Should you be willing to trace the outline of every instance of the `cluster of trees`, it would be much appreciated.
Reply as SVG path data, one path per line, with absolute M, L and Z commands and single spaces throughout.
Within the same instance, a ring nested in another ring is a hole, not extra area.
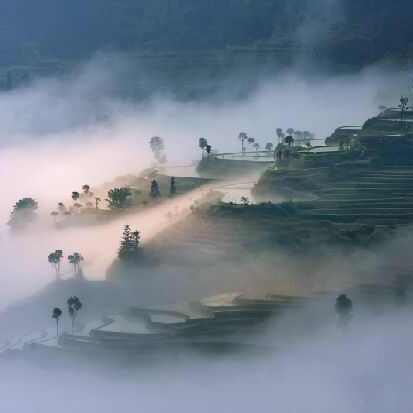
M 108 191 L 106 201 L 108 204 L 109 208 L 114 209 L 125 208 L 130 206 L 130 201 L 132 194 L 131 189 L 127 187 L 123 187 L 121 188 L 114 188 Z
M 286 143 L 289 147 L 294 146 L 294 144 L 310 146 L 311 142 L 314 138 L 314 134 L 308 131 L 295 130 L 292 128 L 287 129 L 285 132 L 280 128 L 276 129 L 276 133 L 278 140 L 278 144 Z M 246 152 L 247 145 L 251 145 L 257 152 L 261 148 L 260 144 L 255 140 L 257 139 L 251 137 L 245 132 L 241 132 L 238 136 L 239 141 L 240 139 L 242 153 Z M 267 142 L 264 147 L 264 151 L 272 152 L 274 149 L 274 144 L 271 142 Z
M 51 264 L 55 271 L 56 276 L 56 280 L 61 280 L 61 264 L 64 257 L 62 250 L 56 250 L 48 255 L 48 262 Z M 67 257 L 68 261 L 73 267 L 73 272 L 76 277 L 80 278 L 82 277 L 81 262 L 84 261 L 84 257 L 78 252 L 75 252 Z
M 245 132 L 240 132 L 238 136 L 238 138 L 241 142 L 241 145 L 242 153 L 246 152 L 246 144 L 247 144 L 251 145 L 257 152 L 259 150 L 260 146 L 258 142 L 256 142 L 255 138 L 251 137 Z
M 38 202 L 32 198 L 23 198 L 18 200 L 14 206 L 8 224 L 11 228 L 16 230 L 21 229 L 25 227 L 37 218 L 36 212 L 38 208 Z
M 77 317 L 80 310 L 82 309 L 83 305 L 79 298 L 76 296 L 72 296 L 68 298 L 67 303 L 68 313 L 71 320 L 71 324 L 72 334 L 74 333 L 75 321 Z M 60 319 L 63 314 L 62 309 L 58 307 L 54 308 L 52 313 L 52 317 L 56 322 L 56 332 L 57 338 L 59 335 L 59 325 Z
M 140 239 L 141 239 L 139 231 L 131 229 L 130 225 L 125 225 L 120 243 L 120 247 L 118 252 L 118 256 L 120 260 L 125 261 L 132 261 L 137 259 L 141 256 Z
M 121 187 L 119 188 L 114 188 L 108 191 L 106 201 L 110 209 L 116 209 L 129 208 L 137 202 L 135 198 L 142 192 L 138 191 L 133 191 L 128 187 Z M 151 182 L 149 190 L 149 196 L 153 199 L 157 199 L 161 197 L 161 193 L 159 184 L 157 180 L 153 179 Z M 175 178 L 171 177 L 170 194 L 173 195 L 176 193 L 176 185 Z
M 101 201 L 101 198 L 95 196 L 91 189 L 90 185 L 84 184 L 81 192 L 77 191 L 72 191 L 71 196 L 74 203 L 71 206 L 67 207 L 64 203 L 60 202 L 57 205 L 57 210 L 51 212 L 51 216 L 56 220 L 58 216 L 68 216 L 74 213 L 78 213 L 81 209 L 85 207 L 90 208 L 94 208 L 99 209 L 99 205 Z
M 290 142 L 292 137 L 293 139 L 292 144 L 296 143 L 299 145 L 311 145 L 311 141 L 316 137 L 312 132 L 305 130 L 306 131 L 296 130 L 292 128 L 288 128 L 285 132 L 281 128 L 277 128 L 276 133 L 279 143 L 288 143 L 286 141 L 287 137 Z

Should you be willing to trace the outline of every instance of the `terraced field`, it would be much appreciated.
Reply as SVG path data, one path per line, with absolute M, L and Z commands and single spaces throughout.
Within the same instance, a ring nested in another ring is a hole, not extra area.
M 315 190 L 318 199 L 310 203 L 303 203 L 307 207 L 301 211 L 301 215 L 313 218 L 331 220 L 339 222 L 356 222 L 380 225 L 393 225 L 407 224 L 413 221 L 413 168 L 390 168 L 360 170 L 357 177 L 339 182 L 328 182 Z

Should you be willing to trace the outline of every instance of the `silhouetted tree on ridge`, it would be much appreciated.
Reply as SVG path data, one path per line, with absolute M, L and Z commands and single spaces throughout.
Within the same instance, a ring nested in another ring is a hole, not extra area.
M 54 267 L 56 274 L 56 280 L 60 280 L 60 269 L 61 261 L 63 257 L 63 251 L 61 250 L 56 250 L 56 251 L 49 254 L 48 257 L 48 262 Z
M 56 323 L 56 336 L 59 337 L 59 321 L 62 314 L 62 310 L 61 309 L 56 307 L 56 309 L 55 307 L 52 314 L 52 318 L 55 319 Z
M 69 315 L 71 319 L 72 323 L 72 333 L 73 335 L 75 321 L 77 317 L 78 313 L 81 309 L 83 305 L 77 296 L 72 296 L 74 297 L 70 297 L 67 301 Z

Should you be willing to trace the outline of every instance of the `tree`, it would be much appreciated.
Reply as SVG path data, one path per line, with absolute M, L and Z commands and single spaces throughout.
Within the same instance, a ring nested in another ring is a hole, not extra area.
M 158 182 L 154 179 L 153 181 L 152 179 L 150 191 L 150 196 L 154 199 L 160 198 L 161 196 L 160 190 Z
M 293 135 L 295 131 L 294 130 L 293 128 L 290 128 L 286 130 L 286 133 L 289 135 Z
M 140 256 L 141 251 L 140 246 L 140 240 L 141 238 L 138 230 L 132 231 L 129 225 L 126 225 L 123 232 L 118 253 L 119 260 L 133 260 Z
M 175 177 L 171 177 L 170 182 L 170 196 L 174 196 L 176 193 L 176 181 Z
M 92 198 L 94 196 L 93 192 L 90 191 L 91 188 L 90 185 L 86 184 L 85 183 L 82 187 L 83 192 L 81 196 L 84 199 Z
M 238 138 L 241 142 L 242 146 L 242 153 L 246 152 L 245 151 L 245 143 L 248 139 L 248 137 L 247 133 L 243 132 L 241 132 L 240 134 L 239 132 Z
M 265 150 L 270 152 L 272 151 L 274 146 L 273 144 L 274 143 L 268 142 L 265 147 Z
M 240 199 L 243 206 L 248 206 L 249 204 L 249 199 L 247 197 L 243 196 L 242 195 L 241 199 Z
M 282 142 L 283 139 L 285 135 L 284 136 L 283 130 L 282 128 L 278 128 L 276 129 L 276 133 L 278 140 L 278 142 Z
M 256 141 L 253 145 L 253 146 L 257 152 L 258 152 L 258 151 L 260 147 L 259 143 L 257 142 Z
M 208 142 L 206 138 L 202 137 L 200 138 L 199 139 L 199 147 L 201 148 L 202 152 L 202 157 L 204 157 L 204 153 L 206 149 L 207 145 L 208 147 Z
M 11 228 L 16 229 L 20 229 L 22 228 L 36 219 L 36 211 L 38 208 L 38 203 L 32 198 L 23 198 L 18 201 L 14 206 L 8 224 Z
M 56 251 L 49 254 L 48 257 L 48 262 L 54 267 L 56 274 L 56 280 L 60 280 L 60 267 L 61 261 L 63 257 L 63 251 L 61 250 L 56 250 Z
M 78 313 L 81 309 L 83 305 L 82 304 L 78 297 L 75 296 L 71 297 L 67 300 L 67 302 L 69 315 L 71 319 L 72 323 L 72 333 L 73 335 L 75 321 L 77 317 Z
M 68 260 L 71 265 L 73 265 L 73 270 L 75 275 L 79 275 L 81 269 L 80 264 L 83 260 L 84 262 L 84 257 L 80 254 L 76 252 L 68 256 Z
M 56 309 L 55 307 L 52 314 L 52 318 L 55 319 L 56 323 L 56 336 L 59 337 L 59 321 L 62 314 L 63 313 L 61 309 L 56 307 Z
M 108 202 L 109 207 L 113 209 L 118 208 L 124 208 L 128 206 L 129 206 L 130 200 L 131 192 L 130 188 L 124 187 L 122 188 L 114 188 L 109 191 L 107 195 L 109 197 L 105 200 Z
M 294 138 L 293 137 L 289 135 L 289 136 L 286 137 L 284 141 L 288 146 L 288 147 L 292 148 L 290 147 L 293 146 L 294 142 Z
M 212 146 L 208 144 L 206 147 L 206 151 L 208 155 L 210 155 L 212 150 Z
M 408 103 L 409 99 L 406 97 L 402 96 L 400 100 L 400 103 L 399 108 L 401 109 L 401 113 L 400 116 L 402 128 L 405 129 L 404 120 L 405 113 L 408 109 Z
M 78 201 L 80 197 L 80 193 L 76 191 L 73 191 L 72 194 L 72 200 L 76 202 L 77 201 Z
M 97 197 L 96 196 L 95 201 L 96 210 L 99 209 L 99 205 L 101 201 L 101 198 Z
M 89 195 L 90 193 L 90 186 L 87 184 L 86 184 L 82 186 L 83 193 L 86 195 Z
M 165 163 L 166 161 L 166 157 L 164 153 L 165 146 L 162 138 L 158 136 L 155 136 L 150 139 L 150 146 L 156 160 L 160 163 Z

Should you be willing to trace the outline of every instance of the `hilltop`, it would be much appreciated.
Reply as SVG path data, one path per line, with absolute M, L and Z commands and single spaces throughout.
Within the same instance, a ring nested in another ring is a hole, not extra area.
M 121 51 L 130 56 L 137 66 L 146 70 L 151 79 L 168 84 L 178 76 L 191 80 L 213 80 L 226 77 L 235 70 L 259 69 L 264 71 L 279 66 L 290 66 L 298 59 L 305 58 L 335 69 L 357 69 L 374 62 L 391 59 L 402 61 L 411 56 L 413 41 L 413 29 L 411 23 L 413 4 L 407 0 L 398 0 L 396 4 L 382 0 L 358 2 L 343 0 L 336 2 L 301 0 L 265 0 L 253 1 L 235 0 L 194 2 L 190 0 L 175 1 L 151 0 L 134 1 L 92 0 L 88 1 L 16 0 L 2 0 L 0 7 L 0 33 L 2 40 L 0 47 L 0 82 L 4 88 L 35 74 L 56 73 L 100 51 Z M 11 80 L 4 69 L 12 71 Z

